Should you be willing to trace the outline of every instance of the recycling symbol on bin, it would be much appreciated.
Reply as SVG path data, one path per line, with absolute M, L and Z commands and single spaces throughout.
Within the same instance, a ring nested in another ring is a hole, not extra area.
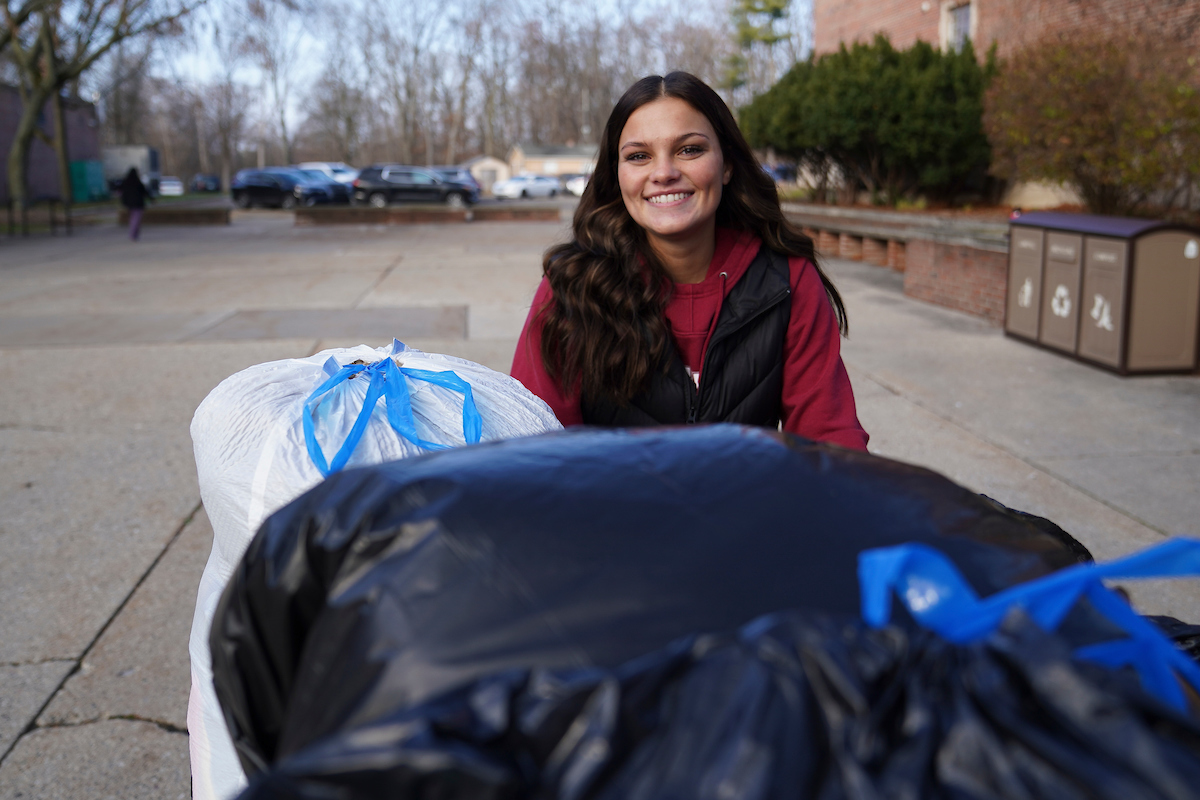
M 1053 297 L 1051 301 L 1051 309 L 1055 316 L 1066 318 L 1070 313 L 1072 306 L 1069 289 L 1065 285 L 1059 284 L 1056 289 Z
M 1023 308 L 1028 308 L 1032 305 L 1033 285 L 1030 278 L 1026 278 L 1021 288 L 1018 293 L 1017 301 L 1019 306 Z
M 1096 327 L 1110 332 L 1114 330 L 1111 312 L 1111 303 L 1100 294 L 1094 294 L 1094 305 L 1090 313 L 1091 318 L 1095 321 Z

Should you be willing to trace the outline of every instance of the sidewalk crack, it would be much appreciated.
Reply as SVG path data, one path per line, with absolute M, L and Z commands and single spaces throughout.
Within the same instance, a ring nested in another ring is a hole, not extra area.
M 170 538 L 94 636 L 77 659 L 69 659 L 75 662 L 75 666 L 69 670 L 43 703 L 31 717 L 31 721 L 0 755 L 0 768 L 16 746 L 25 735 L 38 728 L 36 722 L 46 711 L 70 679 L 79 673 L 84 661 L 124 609 L 171 549 L 202 509 L 202 502 L 198 501 L 178 526 Z
M 32 730 L 46 730 L 84 727 L 104 722 L 115 720 L 134 721 L 152 724 L 167 732 L 187 735 L 189 731 L 172 723 L 164 721 L 132 714 L 120 714 L 116 715 L 105 715 L 73 722 L 55 722 L 44 724 L 36 724 L 32 726 Z

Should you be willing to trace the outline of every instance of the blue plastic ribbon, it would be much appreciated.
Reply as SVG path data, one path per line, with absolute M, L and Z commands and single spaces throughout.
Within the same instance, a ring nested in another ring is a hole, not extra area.
M 1076 565 L 980 599 L 947 557 L 933 548 L 918 543 L 866 551 L 859 555 L 859 577 L 863 620 L 879 628 L 891 620 L 891 595 L 896 594 L 919 624 L 956 643 L 970 643 L 990 636 L 1012 607 L 1021 607 L 1041 628 L 1053 632 L 1080 598 L 1086 597 L 1096 610 L 1125 632 L 1126 637 L 1076 649 L 1075 656 L 1113 667 L 1129 666 L 1136 670 L 1146 690 L 1182 711 L 1187 705 L 1177 675 L 1200 692 L 1200 668 L 1157 629 L 1102 583 L 1103 579 L 1135 579 L 1200 576 L 1200 541 L 1177 538 L 1110 563 Z
M 322 367 L 329 377 L 309 396 L 304 405 L 302 424 L 307 450 L 315 466 L 325 477 L 344 468 L 366 431 L 371 416 L 380 399 L 384 400 L 389 424 L 398 434 L 419 447 L 430 450 L 448 449 L 450 445 L 425 440 L 418 436 L 407 379 L 419 380 L 459 392 L 463 395 L 462 423 L 464 440 L 470 445 L 481 441 L 482 420 L 475 403 L 470 384 L 452 371 L 439 372 L 398 367 L 392 356 L 407 349 L 401 342 L 394 341 L 392 355 L 372 364 L 352 364 L 339 367 L 332 358 Z M 316 439 L 314 418 L 321 403 L 336 387 L 358 375 L 369 378 L 368 391 L 351 430 L 330 464 Z

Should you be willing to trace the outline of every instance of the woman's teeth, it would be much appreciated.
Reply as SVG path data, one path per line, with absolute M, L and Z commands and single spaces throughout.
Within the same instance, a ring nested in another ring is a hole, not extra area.
M 647 201 L 653 204 L 662 204 L 674 202 L 682 200 L 690 196 L 690 193 L 675 193 L 651 197 Z

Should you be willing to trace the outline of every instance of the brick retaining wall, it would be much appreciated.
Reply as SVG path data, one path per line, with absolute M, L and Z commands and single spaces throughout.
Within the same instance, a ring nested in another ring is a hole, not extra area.
M 230 225 L 230 209 L 222 207 L 189 207 L 173 208 L 169 207 L 148 207 L 143 212 L 142 225 Z M 128 225 L 128 209 L 121 207 L 118 212 L 118 225 Z
M 294 224 L 300 226 L 349 224 L 376 224 L 380 225 L 438 223 L 464 223 L 467 219 L 467 210 L 435 206 L 397 206 L 381 208 L 356 206 L 352 207 L 324 208 L 316 207 L 295 209 Z
M 785 214 L 812 239 L 819 256 L 852 259 L 904 273 L 904 293 L 912 297 L 975 315 L 1001 325 L 1003 321 L 1007 286 L 1007 224 L 933 215 L 799 204 L 785 204 Z
M 379 208 L 363 206 L 299 208 L 295 210 L 295 224 L 299 226 L 355 224 L 389 225 L 431 223 L 463 223 L 469 221 L 560 221 L 560 208 L 555 206 L 479 206 L 469 209 L 453 208 L 442 206 L 425 206 L 413 205 Z
M 1003 324 L 1005 310 L 1007 263 L 1007 254 L 927 240 L 915 240 L 908 243 L 905 254 L 907 261 L 904 280 L 904 293 L 914 298 L 973 314 L 998 324 Z

